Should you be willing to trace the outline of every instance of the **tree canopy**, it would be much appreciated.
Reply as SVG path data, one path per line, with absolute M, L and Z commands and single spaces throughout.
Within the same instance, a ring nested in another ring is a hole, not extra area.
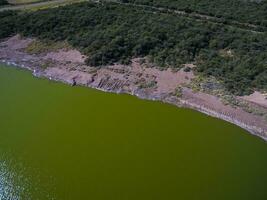
M 7 5 L 8 3 L 8 1 L 6 0 L 0 0 L 0 6 Z
M 164 68 L 170 67 L 177 68 L 186 63 L 195 63 L 197 66 L 196 71 L 206 76 L 213 76 L 222 81 L 229 91 L 235 94 L 248 94 L 255 90 L 263 90 L 267 91 L 267 34 L 244 30 L 230 26 L 224 26 L 214 23 L 206 22 L 179 16 L 179 17 L 169 14 L 148 12 L 144 10 L 128 6 L 111 3 L 98 4 L 90 3 L 80 3 L 56 8 L 26 13 L 7 12 L 1 13 L 0 30 L 0 39 L 13 34 L 19 33 L 25 36 L 54 41 L 67 41 L 88 56 L 87 65 L 99 66 L 117 63 L 122 63 L 127 64 L 135 57 L 146 57 L 158 66 Z
M 195 12 L 201 14 L 223 18 L 226 20 L 235 20 L 244 23 L 248 23 L 262 26 L 267 27 L 267 0 L 127 0 L 127 2 L 132 3 L 144 5 L 149 5 L 159 7 L 164 7 L 172 9 L 176 9 L 185 11 L 190 12 Z

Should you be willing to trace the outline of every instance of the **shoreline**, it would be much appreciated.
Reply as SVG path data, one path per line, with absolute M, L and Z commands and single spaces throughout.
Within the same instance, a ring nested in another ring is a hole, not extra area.
M 77 50 L 60 50 L 53 52 L 48 52 L 41 54 L 30 54 L 25 51 L 26 47 L 35 40 L 27 38 L 23 39 L 16 35 L 0 43 L 0 63 L 10 66 L 13 66 L 31 71 L 33 76 L 40 77 L 74 86 L 77 85 L 91 88 L 106 92 L 121 94 L 129 94 L 141 99 L 164 102 L 179 107 L 192 109 L 207 115 L 213 117 L 232 123 L 244 129 L 253 135 L 257 136 L 267 142 L 267 123 L 264 117 L 251 113 L 247 112 L 240 107 L 234 107 L 223 103 L 220 98 L 213 95 L 202 92 L 195 92 L 183 85 L 189 84 L 195 77 L 192 71 L 186 73 L 182 68 L 178 71 L 172 71 L 171 69 L 163 70 L 156 69 L 152 66 L 148 66 L 138 59 L 133 59 L 131 65 L 121 65 L 117 64 L 100 68 L 89 67 L 84 64 L 85 57 Z M 175 94 L 178 86 L 180 90 L 179 95 Z M 188 64 L 184 67 L 196 67 L 192 64 Z M 252 108 L 257 107 L 257 104 L 251 104 Z M 260 107 L 266 112 L 266 108 Z
M 167 100 L 162 99 L 153 97 L 145 96 L 140 93 L 137 91 L 130 93 L 123 91 L 118 91 L 114 90 L 114 91 L 96 87 L 88 85 L 78 85 L 76 86 L 86 87 L 98 90 L 104 92 L 120 94 L 124 94 L 131 95 L 143 100 L 156 101 L 173 105 L 179 108 L 184 108 L 191 109 L 193 110 L 209 116 L 212 117 L 226 121 L 239 127 L 247 131 L 251 134 L 260 138 L 267 142 L 267 138 L 264 134 L 264 130 L 261 129 L 255 126 L 250 126 L 226 115 L 220 114 L 215 111 L 202 106 L 201 105 L 193 104 L 184 100 L 180 100 L 180 102 L 175 102 L 167 99 Z M 39 78 L 43 78 L 57 82 L 60 82 L 67 85 L 74 86 L 73 84 L 66 80 L 55 79 L 51 77 L 47 77 L 47 76 L 41 73 L 37 73 L 29 67 L 23 65 L 23 66 L 19 65 L 14 62 L 4 61 L 6 60 L 0 60 L 0 64 L 2 63 L 8 66 L 13 66 L 17 68 L 26 70 L 30 71 L 33 76 Z

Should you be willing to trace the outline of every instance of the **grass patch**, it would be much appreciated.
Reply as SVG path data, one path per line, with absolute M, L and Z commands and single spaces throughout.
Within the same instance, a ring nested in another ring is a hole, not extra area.
M 84 3 L 62 6 L 52 9 L 46 9 L 35 12 L 24 12 L 6 13 L 2 12 L 2 16 L 0 22 L 0 38 L 2 38 L 19 33 L 25 36 L 39 38 L 52 41 L 66 41 L 87 56 L 86 64 L 90 66 L 100 66 L 111 65 L 117 63 L 126 64 L 133 58 L 143 57 L 146 58 L 155 65 L 165 69 L 169 67 L 179 69 L 186 63 L 193 63 L 198 66 L 194 70 L 206 77 L 214 77 L 230 92 L 235 95 L 250 95 L 254 90 L 261 91 L 259 90 L 267 91 L 267 71 L 266 67 L 267 45 L 267 37 L 266 33 L 259 33 L 250 31 L 227 25 L 213 23 L 203 20 L 197 20 L 181 16 L 179 17 L 170 13 L 157 12 L 154 14 L 148 9 L 136 9 L 136 7 L 104 2 L 98 3 L 84 2 Z M 206 87 L 212 90 L 218 84 L 207 83 Z M 28 5 L 24 8 L 33 9 L 32 5 Z M 39 3 L 38 6 L 47 6 L 47 4 Z
M 60 42 L 42 41 L 36 40 L 29 44 L 28 47 L 24 50 L 28 53 L 32 54 L 36 54 L 47 53 L 53 51 L 57 51 L 61 49 L 71 49 L 71 46 L 66 42 Z

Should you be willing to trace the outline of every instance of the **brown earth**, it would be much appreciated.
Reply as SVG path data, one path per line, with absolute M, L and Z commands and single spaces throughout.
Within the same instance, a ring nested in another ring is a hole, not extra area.
M 257 91 L 256 91 L 252 94 L 247 96 L 239 97 L 250 102 L 257 104 L 266 108 L 267 108 L 267 94 L 264 94 Z

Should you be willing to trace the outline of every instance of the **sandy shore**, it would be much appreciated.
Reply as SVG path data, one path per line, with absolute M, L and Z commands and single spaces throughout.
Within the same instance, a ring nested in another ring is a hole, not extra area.
M 172 104 L 177 106 L 190 108 L 220 119 L 233 123 L 245 129 L 254 135 L 258 136 L 267 141 L 267 121 L 266 116 L 258 115 L 252 112 L 248 112 L 241 107 L 226 105 L 218 97 L 202 92 L 195 92 L 191 89 L 185 86 L 189 84 L 195 77 L 192 71 L 186 72 L 182 68 L 178 71 L 173 71 L 169 69 L 163 71 L 152 66 L 143 59 L 137 58 L 132 60 L 131 65 L 115 65 L 96 68 L 85 65 L 85 61 L 86 57 L 76 50 L 62 49 L 56 51 L 37 54 L 28 54 L 25 50 L 34 39 L 22 38 L 18 35 L 5 40 L 0 43 L 0 61 L 9 65 L 14 65 L 32 71 L 34 76 L 41 77 L 45 77 L 51 80 L 60 81 L 72 85 L 79 85 L 98 89 L 104 91 L 110 92 L 131 94 L 143 99 L 156 100 Z M 250 106 L 267 113 L 267 100 L 260 96 L 259 101 L 255 101 L 255 96 L 241 98 Z M 186 64 L 185 67 L 196 67 L 192 64 Z M 260 94 L 256 93 L 257 98 Z

